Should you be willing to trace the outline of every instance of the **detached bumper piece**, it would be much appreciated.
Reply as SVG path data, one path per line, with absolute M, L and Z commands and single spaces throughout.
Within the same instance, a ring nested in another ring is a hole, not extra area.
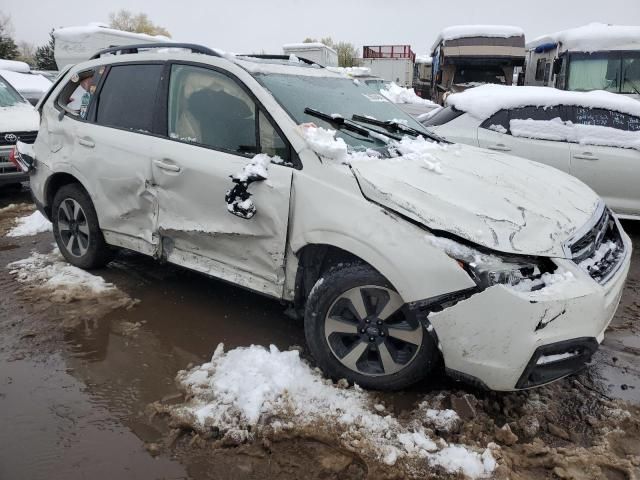
M 583 337 L 546 345 L 539 347 L 533 355 L 516 385 L 516 389 L 526 389 L 542 385 L 579 371 L 584 368 L 598 348 L 599 344 L 594 337 Z

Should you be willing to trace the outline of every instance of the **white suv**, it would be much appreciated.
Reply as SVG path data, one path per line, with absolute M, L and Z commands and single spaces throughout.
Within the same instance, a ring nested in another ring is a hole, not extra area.
M 617 307 L 629 266 L 631 241 L 597 196 L 578 180 L 543 165 L 433 138 L 421 125 L 364 84 L 294 57 L 229 56 L 195 45 L 182 54 L 162 43 L 157 53 L 131 47 L 108 50 L 64 73 L 40 106 L 42 122 L 33 153 L 20 159 L 32 169 L 31 184 L 39 208 L 53 221 L 56 241 L 69 263 L 88 269 L 107 263 L 113 247 L 126 248 L 175 263 L 291 303 L 303 318 L 308 346 L 316 362 L 333 378 L 346 378 L 368 388 L 393 389 L 418 381 L 441 360 L 450 375 L 498 390 L 522 389 L 548 382 L 578 370 L 590 359 Z

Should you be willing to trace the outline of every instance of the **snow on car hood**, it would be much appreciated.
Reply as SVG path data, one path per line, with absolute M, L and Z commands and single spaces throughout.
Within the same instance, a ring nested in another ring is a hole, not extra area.
M 400 144 L 401 157 L 360 159 L 349 162 L 365 197 L 423 224 L 430 229 L 446 231 L 480 245 L 505 253 L 565 257 L 563 243 L 592 218 L 600 201 L 598 196 L 588 187 L 576 179 L 556 169 L 523 159 L 468 146 L 439 144 L 405 138 Z
M 38 130 L 39 126 L 39 116 L 36 110 L 30 105 L 25 103 L 12 106 L 13 107 L 0 107 L 0 133 L 9 132 L 32 131 Z

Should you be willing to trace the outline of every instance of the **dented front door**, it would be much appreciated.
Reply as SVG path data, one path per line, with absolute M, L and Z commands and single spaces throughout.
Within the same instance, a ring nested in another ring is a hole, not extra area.
M 234 185 L 230 177 L 240 172 L 252 160 L 246 157 L 167 139 L 158 146 L 163 155 L 153 159 L 152 166 L 159 207 L 158 223 L 162 254 L 167 260 L 279 298 L 283 294 L 284 274 L 284 263 L 292 173 L 292 168 L 273 164 L 269 167 L 267 180 L 254 182 L 248 188 L 256 208 L 256 214 L 247 220 L 229 212 L 224 196 Z

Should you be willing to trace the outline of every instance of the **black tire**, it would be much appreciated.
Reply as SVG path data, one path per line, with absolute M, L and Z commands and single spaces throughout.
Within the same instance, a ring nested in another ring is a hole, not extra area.
M 113 252 L 106 243 L 98 222 L 97 215 L 90 197 L 80 184 L 75 183 L 65 185 L 58 190 L 53 198 L 51 213 L 54 236 L 61 253 L 69 263 L 80 268 L 87 269 L 99 268 L 107 264 L 112 258 Z M 71 206 L 79 205 L 81 209 L 76 222 L 81 225 L 82 230 L 87 231 L 88 235 L 78 231 L 74 224 L 75 233 L 78 239 L 71 243 L 71 250 L 68 246 L 70 236 L 74 234 L 68 236 L 64 220 L 66 215 L 65 211 L 70 211 Z
M 427 376 L 436 363 L 438 356 L 436 343 L 431 335 L 405 305 L 394 311 L 390 299 L 395 299 L 394 306 L 403 303 L 396 291 L 382 275 L 368 265 L 359 264 L 335 267 L 323 276 L 322 282 L 314 287 L 307 301 L 305 309 L 305 333 L 308 346 L 312 356 L 320 368 L 335 381 L 343 378 L 364 388 L 378 390 L 397 390 L 417 382 Z M 356 291 L 363 300 L 359 310 L 365 309 L 367 314 L 365 319 L 358 315 L 348 322 L 343 320 L 354 312 L 348 305 L 352 300 L 345 299 L 343 295 L 351 295 Z M 406 328 L 413 337 L 422 336 L 414 343 L 401 341 L 396 338 L 397 332 Z M 348 324 L 349 332 L 339 332 L 327 333 L 336 318 L 340 318 L 340 325 Z M 388 369 L 383 360 L 383 348 L 392 354 L 393 365 L 400 370 Z M 386 311 L 384 298 L 388 297 L 389 310 L 397 312 L 382 320 L 375 312 L 382 313 Z M 358 360 L 351 369 L 343 362 L 351 355 Z M 355 335 L 350 330 L 352 321 L 358 326 Z M 366 345 L 362 355 L 358 356 L 357 348 L 361 349 L 364 342 Z M 333 314 L 328 318 L 329 308 Z M 401 345 L 398 350 L 393 345 Z M 374 295 L 366 300 L 368 294 Z M 380 295 L 394 295 L 386 297 Z

